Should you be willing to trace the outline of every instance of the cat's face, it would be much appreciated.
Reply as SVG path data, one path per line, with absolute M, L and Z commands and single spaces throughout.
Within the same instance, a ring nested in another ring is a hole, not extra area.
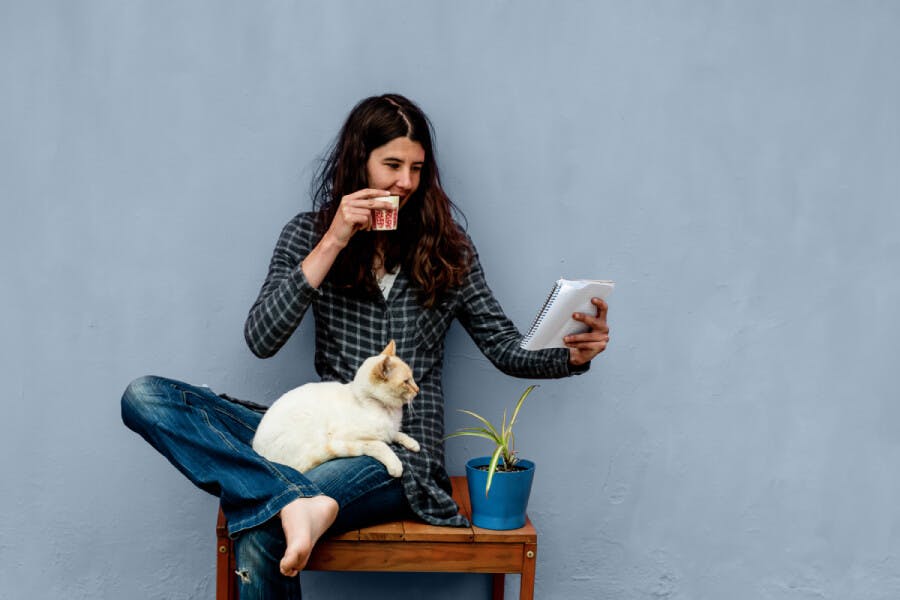
M 393 339 L 381 354 L 371 358 L 366 361 L 371 369 L 368 378 L 369 384 L 378 391 L 377 396 L 384 403 L 395 407 L 399 407 L 412 401 L 413 397 L 418 393 L 419 389 L 413 378 L 412 370 L 405 362 L 396 356 Z

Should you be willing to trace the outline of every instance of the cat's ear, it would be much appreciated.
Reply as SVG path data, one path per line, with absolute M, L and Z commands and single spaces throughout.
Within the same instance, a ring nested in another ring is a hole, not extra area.
M 381 353 L 383 355 L 392 356 L 396 356 L 396 348 L 395 341 L 392 339 L 387 346 Z
M 379 361 L 374 370 L 374 374 L 379 378 L 385 381 L 389 379 L 391 356 L 385 356 L 384 359 Z

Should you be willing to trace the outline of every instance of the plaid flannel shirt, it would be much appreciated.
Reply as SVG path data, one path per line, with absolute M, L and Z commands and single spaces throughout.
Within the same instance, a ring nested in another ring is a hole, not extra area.
M 421 391 L 404 413 L 402 430 L 420 442 L 421 450 L 417 454 L 395 444 L 393 448 L 404 465 L 402 481 L 409 504 L 417 515 L 430 524 L 457 526 L 468 525 L 450 496 L 451 484 L 444 466 L 443 439 L 444 433 L 442 375 L 445 336 L 454 318 L 458 319 L 485 356 L 499 369 L 512 376 L 534 378 L 559 378 L 587 370 L 568 366 L 568 350 L 556 349 L 533 352 L 519 349 L 521 334 L 503 312 L 487 284 L 476 253 L 464 284 L 446 294 L 429 310 L 418 304 L 418 288 L 401 268 L 386 300 L 381 296 L 364 299 L 347 296 L 327 280 L 317 289 L 310 285 L 299 266 L 318 240 L 314 228 L 314 213 L 300 213 L 284 227 L 273 254 L 266 279 L 245 323 L 245 339 L 256 356 L 267 357 L 276 353 L 297 328 L 308 308 L 313 307 L 316 335 L 315 368 L 322 380 L 350 382 L 364 359 L 381 352 L 392 338 L 397 342 L 397 355 L 409 364 Z

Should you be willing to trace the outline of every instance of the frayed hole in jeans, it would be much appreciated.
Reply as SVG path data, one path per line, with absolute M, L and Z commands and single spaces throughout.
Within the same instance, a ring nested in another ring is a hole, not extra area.
M 249 571 L 240 569 L 235 571 L 238 576 L 243 584 L 248 585 L 252 582 L 250 576 Z

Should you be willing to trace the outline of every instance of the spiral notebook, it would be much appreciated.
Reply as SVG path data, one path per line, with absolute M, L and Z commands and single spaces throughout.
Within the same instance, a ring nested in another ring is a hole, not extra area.
M 583 333 L 589 330 L 585 325 L 573 319 L 571 314 L 578 312 L 595 315 L 597 308 L 590 302 L 593 297 L 606 299 L 614 288 L 614 282 L 607 280 L 575 280 L 559 279 L 535 319 L 529 331 L 520 344 L 521 349 L 536 350 L 551 348 L 566 348 L 562 337 L 573 334 Z

